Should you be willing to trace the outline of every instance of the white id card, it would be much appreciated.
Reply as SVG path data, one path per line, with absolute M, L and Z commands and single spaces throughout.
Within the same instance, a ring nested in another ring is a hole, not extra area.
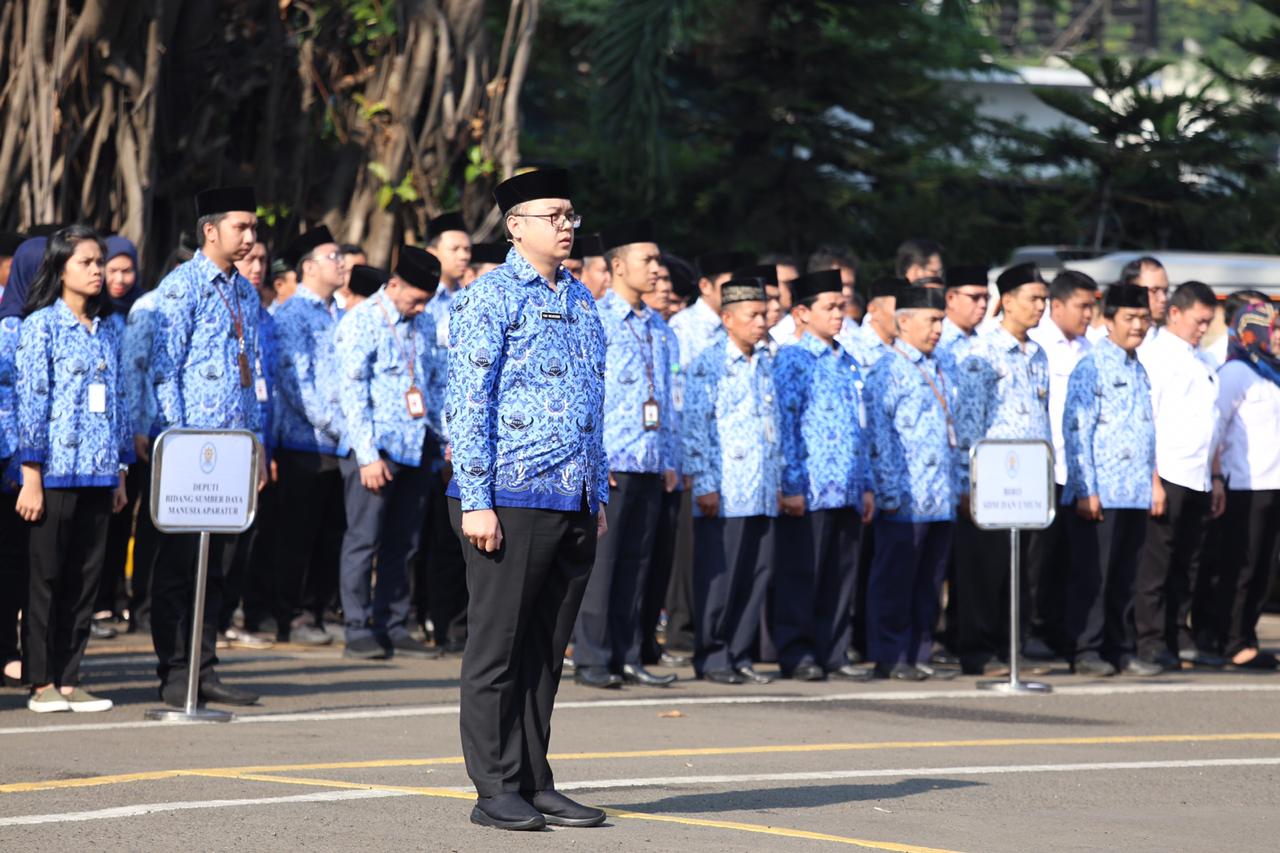
M 88 386 L 88 409 L 90 413 L 101 414 L 107 412 L 107 390 L 105 384 L 99 383 L 93 383 Z
M 267 402 L 269 397 L 266 379 L 260 376 L 255 381 L 255 391 L 258 402 Z

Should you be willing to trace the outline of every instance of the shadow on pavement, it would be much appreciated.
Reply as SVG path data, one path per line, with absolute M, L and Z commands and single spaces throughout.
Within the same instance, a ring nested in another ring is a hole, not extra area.
M 855 784 L 779 787 L 699 794 L 683 794 L 647 802 L 617 804 L 604 807 L 650 813 L 706 813 L 827 807 L 846 803 L 896 799 L 943 790 L 986 786 L 982 783 L 966 780 L 921 778 L 904 780 L 882 784 Z

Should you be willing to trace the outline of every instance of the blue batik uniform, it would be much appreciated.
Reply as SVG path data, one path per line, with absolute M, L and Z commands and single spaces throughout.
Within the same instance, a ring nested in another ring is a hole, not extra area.
M 710 308 L 703 299 L 698 299 L 690 306 L 673 315 L 668 323 L 679 341 L 681 359 L 680 363 L 681 369 L 687 371 L 689 366 L 705 350 L 714 344 L 722 344 L 727 338 L 718 312 Z
M 949 318 L 944 318 L 941 338 L 937 345 L 937 349 L 948 354 L 957 365 L 963 362 L 970 353 L 973 344 L 978 336 L 976 330 L 972 332 L 966 332 Z
M 1023 345 L 1003 325 L 996 325 L 973 341 L 969 354 L 958 366 L 958 395 L 956 407 L 956 426 L 961 454 L 957 464 L 964 494 L 969 491 L 969 452 L 980 439 L 1042 440 L 1053 447 L 1049 403 L 1049 363 L 1043 348 L 1030 338 Z M 956 584 L 959 589 L 987 590 L 989 594 L 961 596 L 957 614 L 957 648 L 967 670 L 978 670 L 994 656 L 1008 656 L 1008 603 L 1009 551 L 1004 531 L 980 531 L 967 519 L 958 524 L 956 555 Z M 1040 577 L 1040 558 L 1043 552 L 1036 539 L 1043 534 L 1032 532 L 1021 537 L 1028 553 L 1021 563 L 1031 579 Z M 1038 634 L 1044 633 L 1044 617 L 1037 603 L 1030 612 L 1030 626 Z
M 513 248 L 505 263 L 478 279 L 457 297 L 451 312 L 449 374 L 445 416 L 451 441 L 454 473 L 446 494 L 460 499 L 462 512 L 501 506 L 576 511 L 585 504 L 593 513 L 608 500 L 608 462 L 604 449 L 602 416 L 604 396 L 605 356 L 604 332 L 591 293 L 562 267 L 557 272 L 555 289 Z
M 1097 495 L 1104 509 L 1150 509 L 1152 497 L 1152 476 L 1155 464 L 1155 440 L 1149 379 L 1137 356 L 1128 354 L 1108 338 L 1102 341 L 1083 357 L 1071 373 L 1064 416 L 1064 435 L 1068 469 L 1067 483 L 1061 503 L 1070 506 L 1078 499 Z
M 695 594 L 696 627 L 694 665 L 699 674 L 750 665 L 763 601 L 773 566 L 774 530 L 781 480 L 778 403 L 773 377 L 773 358 L 763 343 L 749 356 L 727 337 L 695 358 L 687 376 L 681 425 L 686 473 L 692 478 L 692 497 L 719 493 L 719 514 L 707 518 L 694 506 Z
M 794 345 L 781 347 L 775 361 L 774 380 L 780 401 L 781 447 L 784 464 L 782 471 L 782 494 L 805 496 L 808 510 L 822 510 L 861 505 L 863 492 L 870 489 L 868 446 L 864 432 L 866 419 L 863 397 L 863 376 L 854 358 L 837 343 L 831 347 L 807 331 Z
M 443 368 L 435 341 L 435 327 L 424 313 L 410 319 L 402 317 L 383 289 L 347 313 L 336 326 L 334 346 L 338 363 L 339 398 L 346 431 L 338 451 L 340 457 L 353 453 L 359 466 L 369 465 L 383 455 L 400 465 L 423 466 L 423 447 L 429 433 L 438 440 L 442 429 L 439 373 Z M 405 394 L 414 386 L 424 394 L 426 417 L 413 418 L 408 411 Z
M 294 297 L 283 304 L 274 316 L 276 342 L 274 412 L 277 444 L 281 449 L 337 456 L 344 432 L 339 386 L 339 371 L 335 346 L 335 329 L 342 315 L 334 300 L 325 301 L 305 286 L 300 286 Z
M 256 355 L 257 361 L 255 369 L 255 398 L 258 404 L 260 418 L 263 425 L 264 445 L 269 459 L 277 445 L 277 436 L 273 401 L 276 394 L 275 373 L 277 346 L 277 334 L 273 314 L 260 305 L 257 328 L 258 342 Z
M 862 373 L 854 359 L 838 342 L 828 345 L 809 332 L 779 349 L 773 370 L 780 403 L 783 496 L 804 495 L 806 512 L 802 517 L 780 516 L 777 521 L 779 547 L 775 572 L 772 634 L 783 673 L 790 676 L 799 665 L 817 665 L 830 672 L 845 666 L 845 656 L 852 637 L 852 601 L 857 582 L 863 492 L 870 490 L 869 447 Z
M 17 317 L 6 317 L 0 320 L 0 461 L 11 458 L 16 448 L 17 441 L 16 354 L 19 343 L 21 319 Z
M 151 371 L 156 390 L 160 429 L 179 426 L 212 429 L 248 429 L 264 439 L 263 409 L 257 398 L 257 381 L 261 379 L 258 335 L 260 300 L 254 288 L 233 268 L 229 274 L 221 270 L 200 251 L 191 260 L 169 273 L 158 285 L 159 300 L 151 356 Z M 241 319 L 244 352 L 252 373 L 247 388 L 241 384 L 239 361 L 241 343 L 234 329 L 236 317 Z
M 1101 339 L 1080 359 L 1069 377 L 1063 425 L 1068 474 L 1062 500 L 1070 534 L 1070 572 L 1067 591 L 1066 634 L 1075 656 L 1098 654 L 1120 667 L 1134 649 L 1135 639 L 1129 615 L 1134 599 L 1134 584 L 1146 534 L 1156 456 L 1150 380 L 1136 353 L 1131 355 L 1108 338 Z M 1084 520 L 1074 510 L 1075 501 L 1097 495 L 1104 515 L 1101 521 Z
M 1049 381 L 1048 359 L 1042 348 L 1030 338 L 1023 344 L 1004 328 L 999 326 L 974 340 L 968 357 L 958 363 L 959 390 L 956 417 L 959 446 L 965 460 L 964 480 L 967 491 L 967 460 L 970 447 L 980 439 L 1041 439 L 1053 445 L 1048 401 Z
M 449 331 L 449 318 L 452 306 L 462 289 L 460 285 L 451 290 L 442 283 L 423 311 L 431 320 L 435 328 L 436 346 L 442 351 L 447 350 L 450 344 Z
M 159 434 L 158 416 L 158 404 L 152 372 L 150 368 L 156 317 L 160 295 L 158 289 L 141 294 L 130 310 L 123 335 L 121 367 L 130 425 L 133 435 L 153 438 Z
M 871 323 L 870 318 L 866 318 L 861 325 L 846 334 L 842 331 L 843 338 L 838 339 L 864 371 L 868 373 L 880 359 L 893 352 L 891 344 L 884 343 Z
M 625 665 L 640 666 L 645 631 L 641 621 L 643 598 L 652 566 L 664 491 L 663 473 L 677 470 L 678 421 L 672 406 L 669 333 L 656 311 L 641 302 L 637 310 L 611 289 L 596 305 L 606 341 L 604 409 L 604 447 L 613 480 L 606 515 L 611 536 L 598 544 L 594 566 L 575 624 L 574 660 L 579 667 L 608 667 L 616 671 Z M 646 427 L 645 405 L 656 406 L 657 423 Z
M 877 508 L 873 559 L 868 584 L 867 624 L 868 656 L 886 673 L 897 667 L 929 663 L 941 588 L 950 554 L 959 481 L 958 451 L 952 445 L 957 388 L 953 362 L 944 354 L 926 354 L 899 339 L 894 352 L 878 361 L 868 377 L 868 403 L 872 435 L 872 469 Z
M 24 319 L 17 354 L 18 444 L 15 459 L 19 464 L 40 463 L 44 488 L 69 489 L 88 487 L 115 488 L 120 482 L 120 465 L 133 462 L 134 452 L 122 380 L 119 374 L 120 343 L 117 324 L 95 317 L 87 328 L 61 299 Z

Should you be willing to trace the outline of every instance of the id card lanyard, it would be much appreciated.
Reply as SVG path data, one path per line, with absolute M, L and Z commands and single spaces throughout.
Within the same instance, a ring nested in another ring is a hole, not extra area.
M 411 418 L 416 419 L 424 417 L 426 413 L 425 400 L 423 393 L 416 385 L 415 375 L 416 363 L 416 344 L 411 326 L 408 330 L 408 344 L 407 363 L 410 385 L 405 394 L 405 403 L 408 414 Z M 385 306 L 383 299 L 379 298 L 378 304 L 396 347 L 402 358 L 406 358 L 406 350 L 396 332 L 394 324 Z
M 642 422 L 644 431 L 657 431 L 660 427 L 660 408 L 656 398 L 654 374 L 653 337 L 651 327 L 646 323 L 646 337 L 642 341 L 631 322 L 623 322 L 642 349 L 642 356 L 644 362 L 649 396 L 642 406 Z M 641 317 L 632 312 L 632 317 L 627 319 L 637 319 Z
M 938 386 L 918 362 L 913 362 L 907 354 L 900 349 L 895 344 L 892 349 L 916 368 L 929 386 L 942 408 L 946 421 L 949 446 L 953 449 L 958 448 L 958 438 L 951 413 L 943 392 L 940 391 Z M 940 365 L 935 361 L 938 382 L 945 392 L 945 383 L 941 374 Z
M 232 282 L 232 299 L 228 299 L 217 282 L 213 282 L 213 287 L 226 306 L 233 322 L 234 333 L 238 344 L 238 353 L 237 357 L 240 383 L 240 388 L 248 388 L 253 384 L 252 373 L 247 355 L 247 349 L 245 337 L 244 318 L 243 308 L 239 304 L 238 295 L 235 290 L 233 277 Z

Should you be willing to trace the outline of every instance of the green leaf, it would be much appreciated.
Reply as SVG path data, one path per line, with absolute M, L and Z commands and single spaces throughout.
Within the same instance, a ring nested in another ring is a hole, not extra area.
M 377 203 L 381 209 L 386 209 L 394 199 L 395 195 L 395 190 L 390 184 L 385 184 L 379 188 L 377 195 Z
M 379 179 L 385 183 L 390 181 L 389 171 L 385 165 L 375 161 L 368 164 L 369 171 Z

